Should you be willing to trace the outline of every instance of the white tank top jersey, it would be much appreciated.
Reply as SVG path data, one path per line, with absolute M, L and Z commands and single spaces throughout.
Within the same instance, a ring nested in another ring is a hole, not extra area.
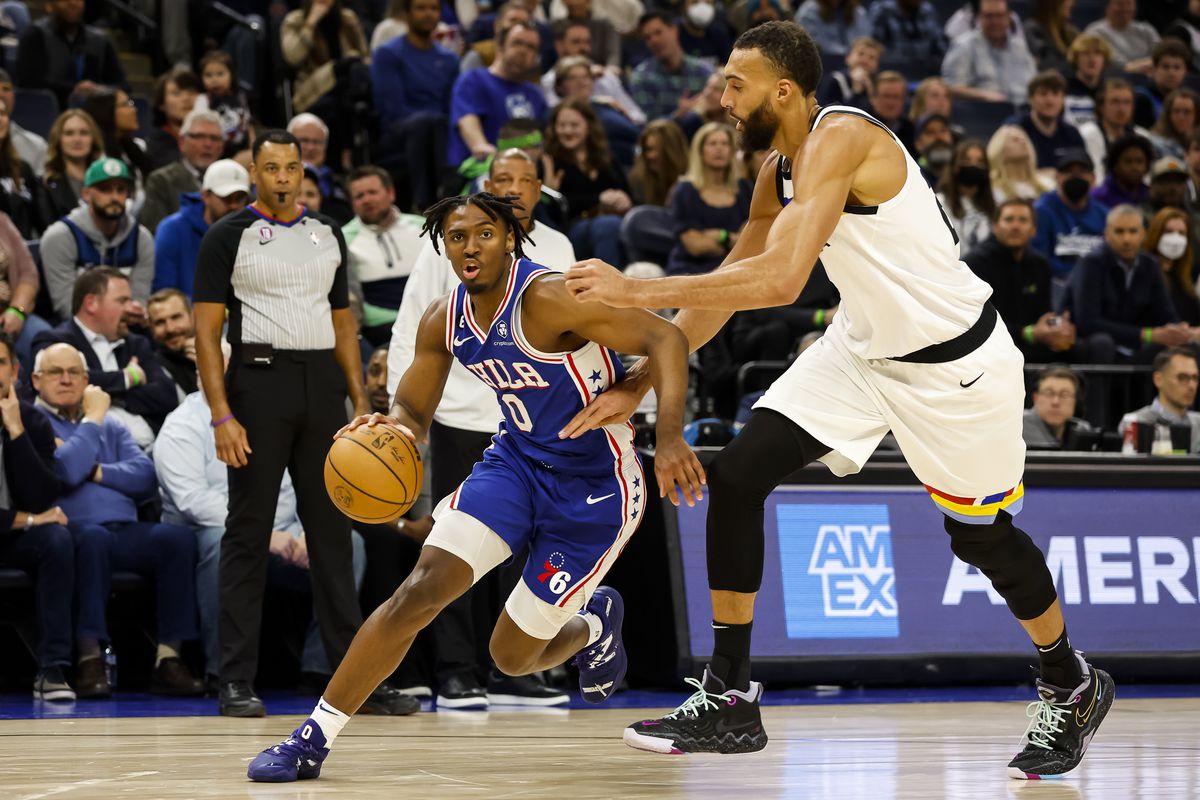
M 928 346 L 953 339 L 971 328 L 978 320 L 992 289 L 959 259 L 958 235 L 909 153 L 885 125 L 859 109 L 846 106 L 823 107 L 813 123 L 814 130 L 829 114 L 850 114 L 870 121 L 889 133 L 904 155 L 908 178 L 896 196 L 876 206 L 846 205 L 836 228 L 819 256 L 829 277 L 839 291 L 842 303 L 829 331 L 840 338 L 852 352 L 864 358 L 889 358 L 907 355 Z M 794 197 L 790 159 L 779 157 L 775 185 L 782 206 Z

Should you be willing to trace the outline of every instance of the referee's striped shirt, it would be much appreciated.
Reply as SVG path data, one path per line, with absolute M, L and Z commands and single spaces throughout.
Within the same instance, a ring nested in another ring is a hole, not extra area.
M 331 219 L 305 209 L 301 216 L 286 224 L 248 206 L 219 220 L 204 236 L 198 253 L 193 298 L 194 302 L 223 303 L 229 308 L 229 342 L 234 345 L 242 343 L 268 344 L 279 350 L 330 350 L 335 348 L 335 335 L 330 310 L 348 308 L 347 248 L 339 227 Z

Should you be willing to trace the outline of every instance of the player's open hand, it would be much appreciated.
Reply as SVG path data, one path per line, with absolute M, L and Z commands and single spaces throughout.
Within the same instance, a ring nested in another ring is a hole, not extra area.
M 661 497 L 669 497 L 673 505 L 678 506 L 680 494 L 689 507 L 694 507 L 696 502 L 703 499 L 703 488 L 706 484 L 706 474 L 696 455 L 680 436 L 659 438 L 655 453 L 655 470 Z
M 354 430 L 363 425 L 371 427 L 381 424 L 389 425 L 397 429 L 416 442 L 416 436 L 412 430 L 395 419 L 383 413 L 377 412 L 369 414 L 364 414 L 356 417 L 336 433 L 333 438 L 335 439 L 350 431 Z
M 599 259 L 589 259 L 575 264 L 565 273 L 565 288 L 578 302 L 600 302 L 617 308 L 637 306 L 628 292 L 630 280 L 614 267 Z
M 560 439 L 575 439 L 587 432 L 609 425 L 622 423 L 631 418 L 640 403 L 642 392 L 631 389 L 627 383 L 619 382 L 597 396 L 570 421 L 558 434 Z

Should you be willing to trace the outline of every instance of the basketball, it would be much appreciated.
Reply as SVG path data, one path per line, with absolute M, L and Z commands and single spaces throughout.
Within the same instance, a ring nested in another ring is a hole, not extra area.
M 409 437 L 391 425 L 379 424 L 374 426 L 362 425 L 339 436 L 329 450 L 324 467 L 324 478 L 327 491 L 335 506 L 353 520 L 366 523 L 385 523 L 397 519 L 413 505 L 420 493 L 423 482 L 423 464 L 418 450 Z

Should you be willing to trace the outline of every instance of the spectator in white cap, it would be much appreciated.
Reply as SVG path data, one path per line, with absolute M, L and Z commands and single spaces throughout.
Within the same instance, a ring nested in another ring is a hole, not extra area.
M 211 226 L 224 216 L 245 206 L 250 195 L 249 176 L 245 168 L 232 159 L 222 159 L 211 164 L 205 172 L 200 192 L 185 193 L 180 196 L 180 209 L 162 220 L 155 235 L 155 269 L 152 289 L 156 291 L 166 288 L 177 288 L 190 298 L 194 279 L 196 257 L 202 238 Z

